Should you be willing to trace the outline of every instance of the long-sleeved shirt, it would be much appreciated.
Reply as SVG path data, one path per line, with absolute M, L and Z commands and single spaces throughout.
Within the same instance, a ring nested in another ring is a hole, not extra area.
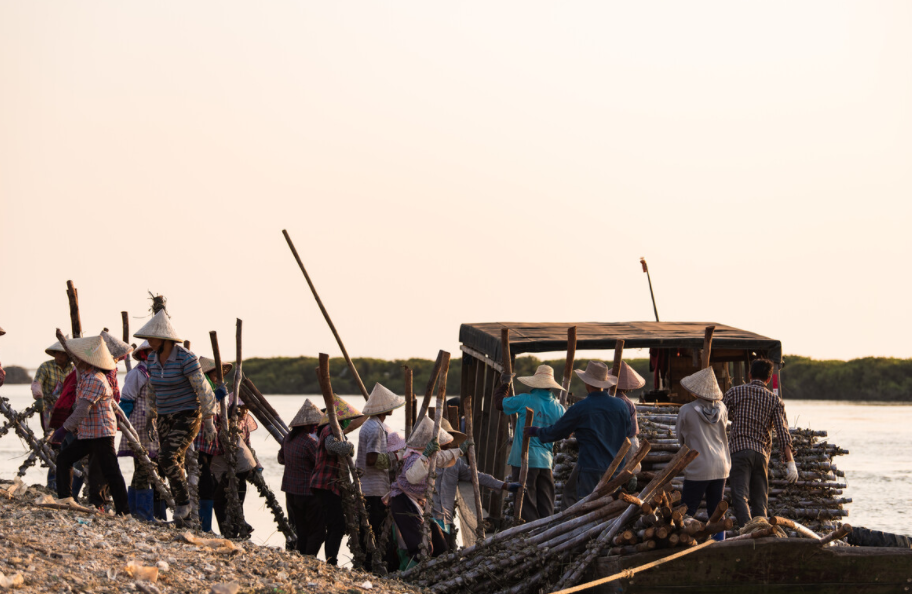
M 541 429 L 538 436 L 542 442 L 551 442 L 568 437 L 571 433 L 575 435 L 579 445 L 578 465 L 581 472 L 604 472 L 611 464 L 624 441 L 631 430 L 631 415 L 623 400 L 611 396 L 607 391 L 590 392 L 586 398 L 570 407 L 565 415 L 554 425 Z
M 726 479 L 729 475 L 731 464 L 726 428 L 728 418 L 725 405 L 719 402 L 708 402 L 698 399 L 683 406 L 679 410 L 676 421 L 676 433 L 679 443 L 699 452 L 699 456 L 688 465 L 684 472 L 685 479 L 695 481 Z
M 346 440 L 336 440 L 332 433 L 331 427 L 327 424 L 320 433 L 313 474 L 311 480 L 311 489 L 322 489 L 330 491 L 341 497 L 341 490 L 340 486 L 342 461 L 339 456 L 352 455 L 355 451 L 352 443 Z
M 507 464 L 516 468 L 521 466 L 522 446 L 527 407 L 533 411 L 533 426 L 542 427 L 553 425 L 564 415 L 565 411 L 563 407 L 552 395 L 548 389 L 532 389 L 530 393 L 504 398 L 502 402 L 502 410 L 506 415 L 518 414 L 516 430 Z M 553 445 L 549 443 L 542 443 L 538 437 L 532 437 L 529 442 L 529 448 L 528 467 L 533 468 L 551 468 L 553 464 Z
M 455 516 L 456 495 L 459 483 L 471 481 L 471 470 L 464 458 L 460 457 L 456 460 L 455 464 L 444 469 L 438 474 L 435 486 L 435 492 L 433 498 L 433 509 L 434 517 L 443 521 L 447 524 L 452 524 Z M 497 479 L 490 475 L 478 472 L 479 486 L 498 490 L 503 488 L 504 482 Z
M 74 370 L 73 364 L 69 361 L 64 368 L 60 368 L 57 364 L 55 360 L 49 360 L 42 363 L 37 370 L 34 381 L 40 385 L 42 393 L 42 398 L 44 402 L 44 410 L 42 413 L 43 424 L 46 426 L 49 420 L 55 404 L 62 391 L 64 381 L 68 374 Z
M 77 391 L 77 409 L 67 420 L 64 426 L 67 430 L 76 431 L 78 439 L 83 440 L 114 436 L 117 429 L 116 417 L 111 407 L 113 400 L 113 391 L 103 372 L 84 373 L 78 378 Z
M 204 418 L 215 414 L 215 400 L 213 392 L 201 370 L 198 358 L 191 352 L 179 344 L 175 344 L 169 357 L 163 364 L 159 361 L 158 354 L 154 351 L 150 352 L 147 362 L 150 379 L 149 391 L 158 414 L 170 414 L 190 410 L 200 410 Z
M 769 458 L 772 448 L 772 437 L 771 432 L 774 427 L 777 433 L 781 452 L 791 448 L 791 438 L 788 428 L 788 423 L 782 400 L 766 388 L 764 382 L 753 379 L 750 383 L 732 387 L 724 396 L 722 402 L 726 406 L 732 425 L 728 436 L 731 453 L 749 449 L 759 452 Z
M 147 423 L 149 412 L 148 392 L 149 376 L 145 363 L 141 362 L 127 373 L 121 393 L 121 402 L 134 402 L 134 407 L 129 417 L 130 421 L 139 437 L 140 442 L 150 456 L 155 457 L 160 449 L 157 435 L 150 431 Z M 118 452 L 118 456 L 133 456 L 133 451 L 125 435 L 121 440 Z
M 302 432 L 289 440 L 290 434 L 285 438 L 279 452 L 279 462 L 285 466 L 281 488 L 283 492 L 294 495 L 309 496 L 313 494 L 310 485 L 316 462 L 316 457 L 318 442 L 316 435 L 312 433 L 308 434 Z
M 391 498 L 404 493 L 420 505 L 424 505 L 427 488 L 427 481 L 429 473 L 429 460 L 419 451 L 410 448 L 407 449 L 402 462 L 402 470 L 396 479 L 391 485 L 390 492 Z M 462 455 L 462 451 L 458 449 L 438 450 L 436 457 L 436 467 L 438 471 L 453 465 Z

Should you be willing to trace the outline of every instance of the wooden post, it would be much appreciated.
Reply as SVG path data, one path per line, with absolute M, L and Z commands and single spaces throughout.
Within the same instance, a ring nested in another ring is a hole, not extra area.
M 485 538 L 483 508 L 478 476 L 475 442 L 473 435 L 474 435 L 472 398 L 472 394 L 467 394 L 463 399 L 465 413 L 466 429 L 466 433 L 468 437 L 467 452 L 467 456 L 470 469 L 476 512 L 476 537 L 475 544 L 482 542 Z
M 129 333 L 129 325 L 128 312 L 122 310 L 121 314 L 122 320 L 122 330 L 123 342 L 128 343 L 130 338 Z M 132 370 L 132 358 L 129 353 L 124 359 L 126 368 L 128 372 Z
M 620 371 L 625 341 L 622 338 L 616 341 L 613 364 L 611 374 L 618 379 Z M 617 390 L 617 384 L 609 389 L 611 396 L 616 396 Z
M 461 426 L 459 419 L 459 406 L 447 406 L 447 418 L 450 424 L 454 430 L 459 431 Z
M 367 552 L 371 555 L 375 572 L 385 573 L 384 562 L 377 553 L 376 541 L 368 519 L 366 508 L 355 463 L 350 455 L 343 456 L 344 468 L 348 470 L 354 490 L 353 494 L 361 528 L 369 536 L 366 540 Z M 319 353 L 319 366 L 316 371 L 323 395 L 325 407 L 331 431 L 336 440 L 341 441 L 345 440 L 335 412 L 334 399 L 329 370 L 329 354 Z M 350 542 L 357 547 L 360 539 L 360 533 L 350 534 Z M 351 551 L 357 558 L 360 552 Z M 338 478 L 343 481 L 344 476 Z
M 415 406 L 414 398 L 413 379 L 413 371 L 407 366 L 403 366 L 405 387 L 404 391 L 405 401 L 405 437 L 407 441 L 410 436 L 413 428 L 414 418 L 413 410 Z
M 236 442 L 232 441 L 232 433 L 229 419 L 227 397 L 219 401 L 219 440 L 228 462 L 227 472 L 229 477 L 228 496 L 228 521 L 234 529 L 240 531 L 243 525 L 243 513 L 237 491 L 236 462 Z M 222 362 L 216 331 L 210 331 L 210 337 L 215 365 L 215 386 L 223 385 L 224 381 Z
M 184 348 L 188 350 L 189 351 L 191 346 L 191 342 L 188 340 L 184 340 L 183 343 Z
M 78 293 L 72 281 L 68 280 L 66 284 L 67 286 L 67 293 L 69 304 L 71 323 L 71 329 L 73 338 L 78 338 L 82 337 L 82 331 L 79 307 L 78 302 Z
M 429 559 L 431 555 L 431 526 L 433 522 L 432 505 L 436 479 L 437 459 L 438 452 L 434 451 L 428 461 L 428 470 L 424 509 L 423 513 L 422 536 L 420 559 Z M 434 426 L 431 441 L 437 441 L 444 412 L 448 369 L 450 356 L 449 352 L 441 351 L 439 359 L 441 366 L 441 372 L 436 402 Z
M 650 276 L 645 258 L 641 257 L 640 261 L 643 271 L 647 276 L 650 292 L 651 297 L 654 310 L 654 314 L 657 322 L 660 322 L 658 311 L 657 313 L 657 308 Z
M 491 474 L 500 480 L 504 477 L 506 470 L 506 461 L 510 451 L 507 445 L 509 417 L 501 411 L 497 410 L 492 401 L 492 420 L 497 419 L 492 425 L 496 428 L 494 443 L 494 454 L 492 459 Z M 501 328 L 501 341 L 503 377 L 508 377 L 512 374 L 513 366 L 513 359 L 511 353 L 509 339 L 510 333 L 508 328 Z M 503 499 L 503 491 L 492 492 L 490 510 L 491 516 L 497 518 L 502 517 Z M 512 380 L 505 397 L 513 396 Z
M 702 350 L 702 370 L 710 367 L 711 352 L 712 340 L 715 326 L 707 326 L 705 329 L 703 349 Z
M 414 423 L 415 424 L 426 416 L 434 390 L 436 384 L 443 365 L 443 360 L 444 351 L 440 350 L 438 353 L 433 370 L 427 384 L 421 409 Z M 447 355 L 447 361 L 450 359 Z
M 563 372 L 562 387 L 560 394 L 560 404 L 566 407 L 571 382 L 577 342 L 577 327 L 573 326 L 568 329 L 568 340 L 567 353 Z
M 515 496 L 514 505 L 514 525 L 518 525 L 523 523 L 521 512 L 522 512 L 526 480 L 528 476 L 528 463 L 530 440 L 527 429 L 532 426 L 534 418 L 534 411 L 530 408 L 526 406 L 525 413 L 525 421 L 523 429 L 521 457 L 521 466 L 519 478 L 520 487 Z
M 369 399 L 369 394 L 360 377 L 341 339 L 306 270 L 287 231 L 283 230 L 282 232 L 300 268 L 325 319 L 339 346 L 348 367 L 355 381 L 365 400 Z

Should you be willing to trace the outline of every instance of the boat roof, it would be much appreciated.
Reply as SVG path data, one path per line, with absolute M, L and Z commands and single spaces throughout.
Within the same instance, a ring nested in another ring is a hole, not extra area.
M 638 322 L 531 323 L 513 322 L 472 323 L 461 324 L 459 338 L 463 346 L 480 352 L 496 361 L 501 361 L 501 329 L 510 328 L 510 349 L 512 354 L 564 351 L 567 347 L 567 330 L 572 326 L 577 326 L 577 350 L 613 350 L 617 339 L 625 340 L 625 349 L 640 348 L 702 348 L 705 328 L 709 326 L 715 326 L 713 337 L 713 351 L 724 349 L 753 351 L 776 362 L 781 362 L 782 355 L 781 342 L 752 332 L 713 322 Z

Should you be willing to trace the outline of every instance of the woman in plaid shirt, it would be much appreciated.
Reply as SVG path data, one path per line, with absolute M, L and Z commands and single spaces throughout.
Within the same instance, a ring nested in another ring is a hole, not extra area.
M 72 354 L 78 370 L 76 408 L 61 428 L 56 431 L 51 441 L 59 444 L 68 433 L 76 433 L 77 441 L 61 452 L 57 459 L 58 476 L 57 481 L 58 498 L 65 504 L 75 503 L 72 494 L 72 470 L 74 463 L 90 454 L 98 460 L 114 501 L 117 515 L 129 515 L 128 498 L 125 483 L 118 464 L 113 440 L 117 429 L 116 418 L 112 409 L 114 402 L 113 390 L 106 377 L 106 373 L 116 368 L 116 363 L 101 336 L 67 340 L 65 346 Z

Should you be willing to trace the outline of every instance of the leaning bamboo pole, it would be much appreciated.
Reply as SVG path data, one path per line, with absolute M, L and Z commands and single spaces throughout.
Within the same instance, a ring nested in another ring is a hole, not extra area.
M 435 487 L 438 452 L 434 451 L 430 456 L 428 463 L 428 471 L 423 514 L 422 537 L 420 548 L 420 559 L 430 558 L 432 549 L 431 540 L 431 525 L 433 521 L 432 511 L 433 497 Z M 439 357 L 441 374 L 438 384 L 438 391 L 436 403 L 434 424 L 431 443 L 439 443 L 438 437 L 443 416 L 450 354 L 442 350 Z
M 562 380 L 562 388 L 559 399 L 561 405 L 566 406 L 568 401 L 569 391 L 572 379 L 577 343 L 577 326 L 573 326 L 568 329 L 568 344 Z
M 478 476 L 476 453 L 474 440 L 473 423 L 472 395 L 470 394 L 463 397 L 463 405 L 465 413 L 466 433 L 468 437 L 467 442 L 467 455 L 473 491 L 476 513 L 476 523 L 475 542 L 476 544 L 484 540 L 485 536 L 484 519 L 484 514 Z
M 435 389 L 441 370 L 444 351 L 440 350 L 437 357 L 426 387 L 420 411 L 417 416 L 413 421 L 413 425 L 418 423 L 421 419 L 425 417 L 429 408 L 431 399 L 434 394 Z M 446 369 L 449 369 L 447 364 Z
M 403 366 L 404 380 L 405 412 L 405 440 L 409 438 L 413 429 L 415 401 L 414 400 L 413 377 L 413 371 L 407 366 Z
M 238 485 L 236 471 L 238 445 L 232 434 L 228 411 L 227 395 L 219 401 L 219 429 L 217 438 L 222 449 L 222 455 L 226 456 L 228 481 L 227 496 L 227 521 L 234 533 L 240 535 L 246 523 L 244 519 L 243 511 L 238 492 Z M 213 352 L 215 381 L 216 387 L 224 384 L 223 366 L 216 331 L 210 331 L 210 339 Z M 238 319 L 237 334 L 240 338 L 241 322 Z M 235 369 L 236 378 L 240 376 L 240 369 Z M 238 360 L 240 360 L 241 349 L 238 344 Z

